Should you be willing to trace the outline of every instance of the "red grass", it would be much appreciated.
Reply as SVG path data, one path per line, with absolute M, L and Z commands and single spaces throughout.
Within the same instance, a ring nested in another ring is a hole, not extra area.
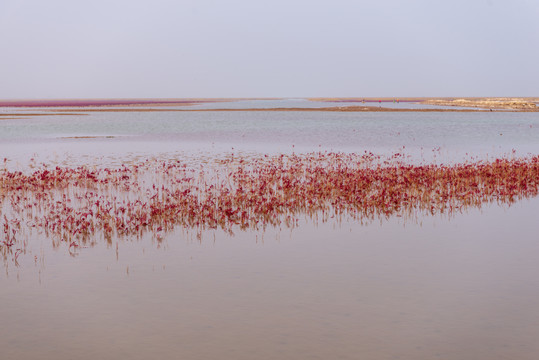
M 75 107 L 102 106 L 113 106 L 142 105 L 166 105 L 187 104 L 211 102 L 213 100 L 200 100 L 190 99 L 186 100 L 176 99 L 55 99 L 45 99 L 43 100 L 0 100 L 0 106 L 5 107 L 67 107 L 71 106 Z
M 56 246 L 63 242 L 76 249 L 81 243 L 95 242 L 99 233 L 109 242 L 116 236 L 139 236 L 150 231 L 159 240 L 168 232 L 177 227 L 202 229 L 221 228 L 227 231 L 280 225 L 295 226 L 300 213 L 312 218 L 348 215 L 359 221 L 391 216 L 412 216 L 423 214 L 451 213 L 470 206 L 477 207 L 486 202 L 511 203 L 518 199 L 537 195 L 539 187 L 539 156 L 522 159 L 500 159 L 490 162 L 477 162 L 452 165 L 411 165 L 401 161 L 400 155 L 385 159 L 369 154 L 314 153 L 303 155 L 266 156 L 253 159 L 235 156 L 197 171 L 178 161 L 157 163 L 148 161 L 135 165 L 101 169 L 58 167 L 51 170 L 44 168 L 29 174 L 15 171 L 0 170 L 0 200 L 3 217 L 4 238 L 0 244 L 4 258 L 15 251 L 15 260 L 23 247 L 20 236 L 36 230 L 52 237 Z

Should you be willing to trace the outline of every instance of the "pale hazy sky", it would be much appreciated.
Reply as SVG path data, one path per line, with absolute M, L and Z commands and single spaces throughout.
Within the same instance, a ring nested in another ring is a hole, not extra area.
M 179 97 L 423 96 L 539 96 L 539 0 L 383 0 L 377 1 L 257 0 L 97 0 L 87 1 L 65 0 L 0 0 L 0 98 L 89 98 Z

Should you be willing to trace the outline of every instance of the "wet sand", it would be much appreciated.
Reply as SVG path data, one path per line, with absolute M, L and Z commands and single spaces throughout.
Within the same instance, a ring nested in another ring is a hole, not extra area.
M 503 98 L 465 98 L 443 99 L 428 99 L 422 102 L 425 104 L 443 106 L 449 106 L 468 107 L 488 109 L 507 109 L 531 111 L 538 111 L 537 103 L 539 103 L 539 98 L 509 98 L 505 97 Z
M 335 102 L 360 102 L 364 103 L 375 102 L 380 104 L 390 102 L 411 102 L 429 105 L 464 107 L 489 109 L 522 110 L 535 111 L 539 110 L 536 105 L 539 103 L 539 98 L 535 97 L 476 97 L 450 98 L 446 97 L 442 98 L 416 97 L 418 98 L 311 98 L 312 101 Z
M 440 108 L 424 109 L 390 108 L 378 106 L 343 106 L 341 107 L 331 107 L 309 108 L 305 107 L 281 108 L 228 108 L 206 109 L 126 109 L 118 108 L 96 109 L 85 109 L 81 111 L 90 112 L 164 112 L 168 111 L 175 112 L 246 112 L 250 111 L 263 112 L 293 111 L 324 112 L 466 112 L 479 111 L 476 109 L 442 109 Z M 54 111 L 60 112 L 63 111 L 73 111 L 56 109 Z

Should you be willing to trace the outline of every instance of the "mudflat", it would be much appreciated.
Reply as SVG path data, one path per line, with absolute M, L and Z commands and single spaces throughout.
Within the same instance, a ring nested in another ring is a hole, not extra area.
M 359 102 L 363 103 L 376 102 L 380 104 L 390 102 L 410 102 L 419 103 L 427 105 L 444 106 L 450 106 L 470 108 L 516 110 L 539 111 L 537 105 L 539 102 L 539 97 L 461 97 L 457 98 L 445 97 L 441 98 L 419 97 L 393 98 L 382 97 L 382 98 L 354 98 L 310 98 L 311 101 L 332 102 Z M 435 111 L 446 111 L 449 109 L 435 109 Z M 397 109 L 397 111 L 407 111 L 407 109 Z M 424 109 L 413 109 L 419 111 Z M 377 111 L 373 109 L 372 111 Z
M 519 98 L 503 97 L 501 98 L 466 98 L 444 99 L 428 99 L 422 102 L 425 104 L 445 106 L 472 107 L 490 109 L 510 109 L 538 111 L 537 103 L 539 103 L 539 98 Z

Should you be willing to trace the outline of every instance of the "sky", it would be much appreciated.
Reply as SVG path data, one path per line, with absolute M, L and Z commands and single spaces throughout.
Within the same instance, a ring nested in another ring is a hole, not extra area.
M 0 0 L 0 99 L 105 98 L 274 97 L 477 96 L 539 96 L 539 0 L 378 0 L 335 0 L 329 1 L 307 0 L 91 0 Z

